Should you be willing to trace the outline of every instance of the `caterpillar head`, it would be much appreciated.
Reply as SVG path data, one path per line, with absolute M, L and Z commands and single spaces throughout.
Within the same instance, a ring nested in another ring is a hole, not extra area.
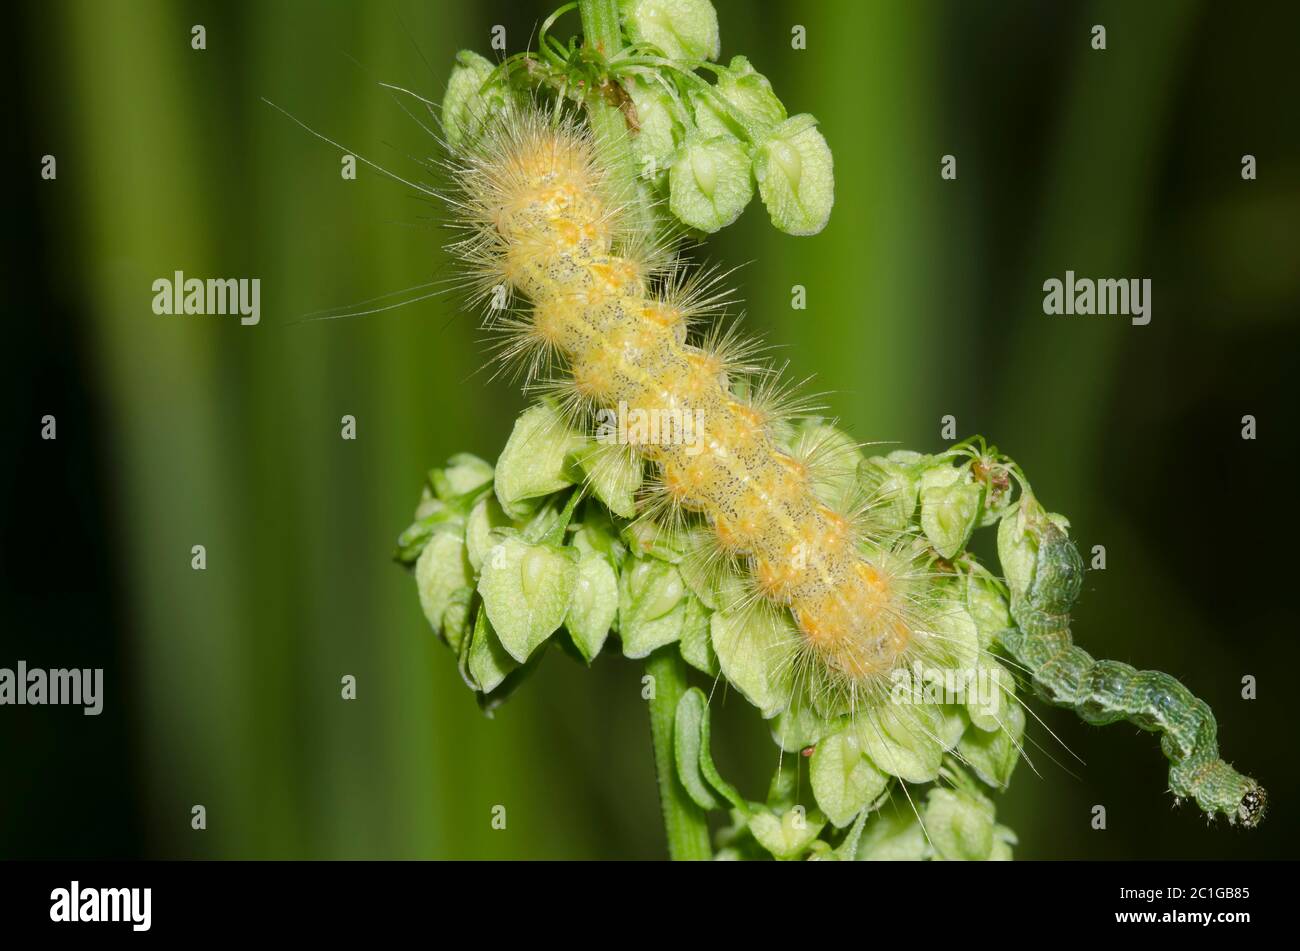
M 1236 819 L 1244 828 L 1251 829 L 1258 825 L 1265 815 L 1267 810 L 1267 794 L 1264 788 L 1252 780 L 1250 786 L 1241 798 L 1237 808 Z

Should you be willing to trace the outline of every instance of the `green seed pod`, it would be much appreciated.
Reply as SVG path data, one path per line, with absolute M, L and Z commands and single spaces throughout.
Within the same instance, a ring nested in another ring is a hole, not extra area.
M 579 476 L 570 460 L 570 456 L 588 444 L 587 437 L 570 427 L 563 415 L 550 403 L 540 403 L 525 410 L 517 420 L 495 469 L 495 494 L 504 512 L 514 519 L 526 519 L 537 511 L 542 498 L 575 483 Z
M 668 59 L 695 61 L 716 59 L 720 50 L 720 39 L 717 15 L 710 0 L 620 0 L 620 13 L 624 29 L 633 43 L 647 43 L 659 48 Z
M 879 770 L 865 755 L 863 746 L 854 730 L 846 728 L 819 741 L 812 756 L 810 767 L 810 780 L 818 805 L 832 823 L 839 828 L 847 827 L 861 811 L 882 794 L 888 783 L 888 776 Z
M 939 859 L 987 861 L 993 853 L 994 842 L 995 810 L 992 802 L 972 788 L 937 788 L 930 789 L 924 811 L 924 825 Z
M 516 536 L 501 541 L 486 554 L 478 585 L 488 617 L 502 644 L 517 662 L 522 663 L 561 626 L 568 611 L 578 576 L 578 554 L 574 549 L 542 544 L 531 545 Z
M 433 470 L 430 474 L 430 481 L 438 499 L 449 503 L 485 486 L 493 481 L 494 467 L 489 463 L 470 453 L 462 453 L 452 456 L 445 468 Z
M 723 675 L 767 718 L 773 717 L 789 706 L 791 690 L 788 659 L 798 647 L 798 636 L 787 613 L 759 609 L 733 612 L 719 611 L 711 616 L 711 638 Z
M 758 843 L 779 860 L 793 860 L 802 857 L 819 835 L 827 820 L 817 809 L 805 814 L 799 807 L 793 807 L 780 815 L 766 810 L 755 813 L 749 820 L 749 827 Z
M 686 587 L 677 568 L 672 564 L 653 558 L 638 558 L 625 565 L 619 580 L 619 631 L 625 657 L 644 658 L 658 648 L 678 641 L 684 628 L 688 608 Z
M 623 84 L 632 101 L 636 111 L 638 131 L 631 139 L 631 146 L 641 177 L 660 185 L 664 183 L 674 152 L 685 139 L 686 131 L 682 107 L 669 89 L 660 83 L 631 75 Z
M 726 69 L 719 71 L 713 93 L 726 101 L 727 105 L 744 117 L 744 124 L 739 124 L 717 107 L 711 96 L 701 92 L 696 94 L 692 100 L 697 128 L 705 135 L 747 135 L 754 131 L 765 133 L 786 120 L 787 114 L 784 106 L 774 92 L 767 78 L 755 70 L 746 57 L 735 55 Z
M 415 576 L 420 603 L 426 618 L 434 630 L 445 637 L 443 626 L 444 615 L 457 589 L 472 588 L 474 583 L 474 573 L 466 555 L 463 534 L 448 531 L 435 534 L 420 554 L 415 567 Z
M 943 558 L 950 559 L 964 549 L 977 523 L 984 496 L 984 487 L 971 479 L 969 465 L 954 467 L 946 462 L 923 471 L 920 479 L 919 494 L 921 509 L 921 525 L 929 541 Z
M 918 501 L 920 464 L 927 458 L 915 453 L 895 452 L 886 457 L 870 457 L 859 466 L 858 475 L 861 490 L 871 507 L 870 511 L 873 521 L 886 531 L 897 532 L 906 529 L 912 522 Z
M 578 566 L 578 572 L 571 602 L 564 623 L 577 647 L 589 664 L 601 650 L 618 612 L 619 602 L 618 580 L 608 560 L 601 554 L 591 552 L 581 556 Z
M 735 221 L 753 197 L 753 177 L 750 170 L 751 158 L 744 145 L 733 136 L 721 135 L 706 138 L 696 135 L 689 138 L 671 167 L 669 175 L 669 209 L 676 217 L 689 226 L 711 234 Z
M 758 144 L 754 162 L 754 172 L 764 204 L 774 225 L 780 230 L 793 235 L 810 235 L 820 232 L 828 221 L 834 202 L 834 182 L 832 153 L 824 138 L 816 128 L 816 121 L 811 115 L 801 114 L 787 120 L 769 132 Z
M 455 148 L 466 139 L 477 135 L 485 120 L 506 110 L 512 97 L 508 88 L 501 81 L 491 81 L 495 68 L 493 63 L 473 51 L 463 50 L 456 55 L 456 64 L 453 68 L 442 104 L 441 111 L 443 130 L 449 145 Z

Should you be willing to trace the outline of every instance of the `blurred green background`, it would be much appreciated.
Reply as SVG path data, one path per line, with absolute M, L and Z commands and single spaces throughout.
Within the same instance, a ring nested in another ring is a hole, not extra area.
M 0 853 L 13 857 L 658 857 L 664 853 L 638 665 L 606 655 L 588 673 L 557 652 L 494 720 L 484 719 L 421 615 L 411 579 L 389 560 L 428 467 L 463 449 L 494 459 L 524 399 L 488 376 L 474 319 L 444 296 L 368 318 L 302 323 L 299 318 L 448 275 L 438 207 L 367 169 L 344 182 L 337 153 L 261 102 L 262 97 L 401 175 L 414 176 L 434 145 L 377 83 L 387 80 L 439 100 L 456 49 L 488 53 L 491 26 L 505 24 L 512 51 L 528 43 L 549 2 L 21 2 L 10 14 L 11 157 L 4 425 L 3 665 L 106 667 L 107 709 L 98 719 L 60 708 L 0 708 Z M 1023 464 L 1045 504 L 1070 516 L 1079 546 L 1106 545 L 1108 570 L 1089 574 L 1074 631 L 1093 653 L 1175 673 L 1216 708 L 1225 755 L 1271 788 L 1274 814 L 1252 835 L 1172 809 L 1156 739 L 1124 724 L 1099 731 L 1039 705 L 1045 724 L 1087 763 L 1074 762 L 1042 725 L 1031 726 L 1036 773 L 1023 763 L 998 810 L 1021 837 L 1021 858 L 1296 857 L 1295 637 L 1292 493 L 1300 231 L 1295 5 L 1148 3 L 719 2 L 724 57 L 746 53 L 794 112 L 815 112 L 836 155 L 837 205 L 828 229 L 812 239 L 776 234 L 758 203 L 701 253 L 731 265 L 752 326 L 766 335 L 858 438 L 938 450 L 940 417 L 955 414 L 960 434 L 984 433 Z M 1081 275 L 1153 279 L 1153 323 L 1043 317 L 1041 282 L 1069 268 Z M 179 269 L 191 276 L 261 277 L 263 322 L 153 315 L 151 281 Z M 758 797 L 778 754 L 743 698 L 721 695 L 715 748 L 724 771 Z M 1241 181 L 1241 154 L 1258 156 L 1259 180 Z M 58 441 L 38 437 L 43 414 L 57 415 Z M 958 180 L 940 180 L 940 156 L 957 156 Z M 357 676 L 358 700 L 339 700 L 342 675 Z M 790 25 L 807 26 L 808 50 L 791 50 Z M 1259 418 L 1259 440 L 1239 438 L 1245 413 Z M 1090 829 L 1091 805 L 1107 806 L 1108 830 Z M 358 440 L 339 439 L 342 415 L 357 417 Z M 192 545 L 206 545 L 208 570 L 190 570 Z M 1259 678 L 1259 700 L 1239 698 L 1245 674 Z M 208 830 L 190 830 L 194 803 L 207 806 Z M 793 284 L 807 287 L 808 310 L 790 310 Z M 190 49 L 191 25 L 207 27 L 207 50 Z M 57 157 L 57 180 L 39 179 L 43 154 Z M 1104 53 L 1088 46 L 1095 23 L 1109 32 Z M 490 828 L 494 804 L 508 807 L 508 829 Z

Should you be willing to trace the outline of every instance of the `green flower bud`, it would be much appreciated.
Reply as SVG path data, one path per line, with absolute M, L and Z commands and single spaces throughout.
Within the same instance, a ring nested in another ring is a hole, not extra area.
M 525 520 L 537 510 L 541 498 L 575 483 L 578 477 L 569 461 L 570 455 L 589 443 L 586 437 L 572 428 L 564 417 L 553 405 L 543 402 L 529 408 L 518 418 L 495 469 L 495 494 L 504 512 L 512 518 Z
M 717 15 L 710 0 L 620 0 L 620 11 L 625 31 L 634 43 L 648 43 L 657 47 L 670 59 L 699 61 L 716 59 L 721 48 Z
M 847 827 L 859 813 L 884 792 L 889 779 L 866 757 L 861 743 L 854 731 L 846 728 L 820 741 L 811 757 L 810 776 L 813 791 L 818 805 L 832 823 L 839 828 Z
M 689 139 L 671 168 L 669 175 L 669 208 L 678 219 L 689 226 L 710 233 L 715 232 L 735 221 L 753 197 L 753 180 L 750 157 L 744 145 L 735 137 L 720 135 L 705 139 L 699 136 Z
M 581 556 L 573 597 L 564 621 L 574 643 L 589 664 L 600 652 L 617 614 L 619 603 L 618 579 L 607 558 L 600 554 L 591 552 Z
M 578 554 L 574 549 L 542 544 L 530 545 L 515 536 L 501 541 L 488 552 L 484 561 L 478 584 L 488 617 L 503 646 L 517 662 L 522 663 L 561 626 L 569 609 L 578 574 Z
M 762 199 L 773 223 L 779 230 L 795 235 L 809 235 L 819 233 L 826 226 L 834 201 L 833 157 L 825 139 L 816 128 L 816 121 L 811 115 L 801 114 L 785 121 L 770 132 L 759 144 L 754 161 L 754 172 Z

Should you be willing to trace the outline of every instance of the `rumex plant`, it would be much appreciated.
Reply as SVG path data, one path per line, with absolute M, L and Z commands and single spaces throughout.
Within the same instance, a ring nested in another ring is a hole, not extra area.
M 652 731 L 670 853 L 675 858 L 1009 858 L 1016 836 L 998 821 L 990 791 L 1006 787 L 1023 750 L 1026 715 L 1017 680 L 1094 724 L 1125 720 L 1161 733 L 1173 794 L 1249 827 L 1264 815 L 1264 790 L 1220 760 L 1211 710 L 1171 676 L 1092 658 L 1071 641 L 1069 614 L 1083 571 L 1065 519 L 1044 510 L 1016 463 L 977 437 L 934 456 L 904 451 L 872 456 L 796 396 L 753 344 L 716 320 L 728 299 L 717 278 L 683 263 L 677 235 L 717 230 L 735 220 L 757 189 L 775 226 L 796 235 L 820 232 L 834 204 L 831 154 L 811 115 L 790 117 L 768 81 L 742 56 L 720 67 L 717 18 L 708 0 L 583 0 L 546 19 L 534 50 L 493 63 L 461 52 L 441 109 L 453 185 L 448 200 L 461 236 L 451 245 L 472 295 L 487 307 L 486 325 L 501 334 L 500 359 L 521 371 L 539 400 L 522 414 L 495 465 L 463 453 L 430 473 L 411 526 L 399 537 L 397 559 L 414 569 L 421 606 L 486 710 L 504 701 L 553 643 L 589 664 L 605 653 L 646 660 Z M 721 776 L 710 753 L 709 695 L 691 677 L 708 687 L 724 680 L 770 720 L 778 769 L 764 798 L 750 798 Z M 976 530 L 996 530 L 1000 576 L 981 565 L 968 549 Z M 576 7 L 586 38 L 560 43 L 553 29 Z M 724 828 L 710 835 L 710 811 L 726 812 Z

